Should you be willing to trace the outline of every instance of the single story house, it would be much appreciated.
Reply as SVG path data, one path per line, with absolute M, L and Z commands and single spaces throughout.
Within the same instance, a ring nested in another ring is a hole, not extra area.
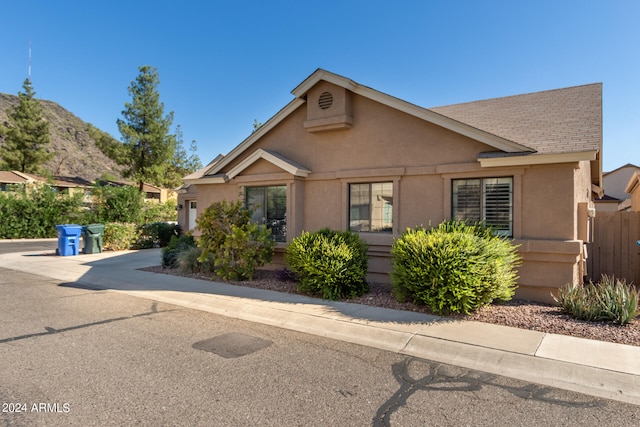
M 24 173 L 17 171 L 0 171 L 0 191 L 7 191 L 12 185 L 19 184 L 28 184 L 41 183 L 49 185 L 57 190 L 61 192 L 65 191 L 71 194 L 82 191 L 85 195 L 85 199 L 89 204 L 91 201 L 90 190 L 94 184 L 81 177 L 55 176 L 48 178 L 29 173 Z M 165 203 L 169 200 L 177 200 L 177 192 L 171 189 L 167 189 L 145 183 L 143 186 L 146 201 Z M 118 181 L 100 180 L 97 183 L 102 186 L 123 186 L 127 185 L 137 187 L 138 183 Z
M 16 171 L 0 171 L 0 191 L 7 191 L 11 185 L 22 184 L 22 185 L 40 183 L 47 184 L 61 192 L 65 191 L 71 194 L 75 192 L 85 192 L 85 190 L 91 186 L 91 182 L 79 177 L 73 177 L 55 176 L 51 178 L 46 178 L 38 175 Z
M 164 203 L 170 200 L 177 200 L 177 191 L 160 187 L 145 183 L 144 182 L 142 191 L 145 193 L 145 200 L 147 201 Z M 127 186 L 133 186 L 137 188 L 138 184 L 134 182 L 130 182 L 106 180 L 98 180 L 97 183 L 102 186 L 116 186 L 120 187 Z
M 184 178 L 185 185 L 179 196 L 179 223 L 186 229 L 194 229 L 196 216 L 215 201 L 241 199 L 254 213 L 252 218 L 269 226 L 278 245 L 273 265 L 282 267 L 285 245 L 304 230 L 313 231 L 326 227 L 358 232 L 370 246 L 369 280 L 388 281 L 391 265 L 390 250 L 395 238 L 409 227 L 436 225 L 445 219 L 484 220 L 517 244 L 524 263 L 519 270 L 518 297 L 550 302 L 552 291 L 570 282 L 581 282 L 586 274 L 586 243 L 589 239 L 590 219 L 594 214 L 593 193 L 602 194 L 602 84 L 593 84 L 434 108 L 423 108 L 319 68 L 291 91 L 295 98 L 230 152 L 215 159 L 204 168 Z

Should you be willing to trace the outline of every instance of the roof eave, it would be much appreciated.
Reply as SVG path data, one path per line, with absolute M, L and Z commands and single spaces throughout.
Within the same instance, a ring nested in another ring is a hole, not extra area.
M 220 175 L 208 176 L 201 177 L 199 178 L 183 179 L 184 185 L 203 184 L 223 184 L 229 181 L 229 179 L 226 174 L 218 174 Z
M 214 164 L 212 168 L 207 171 L 207 175 L 211 175 L 216 174 L 247 149 L 255 142 L 272 129 L 300 106 L 307 101 L 300 99 L 294 99 L 289 103 L 275 115 L 260 127 L 219 161 Z
M 309 90 L 321 80 L 326 81 L 349 90 L 354 93 L 365 97 L 421 119 L 463 135 L 505 152 L 511 153 L 522 152 L 534 152 L 531 148 L 514 142 L 468 125 L 440 114 L 368 87 L 359 84 L 349 79 L 322 69 L 318 69 L 293 90 L 292 94 L 298 98 L 303 99 Z
M 309 90 L 320 81 L 323 80 L 354 92 L 359 85 L 355 82 L 347 78 L 325 70 L 319 68 L 290 92 L 297 98 L 304 98 Z
M 640 175 L 638 172 L 634 172 L 625 189 L 625 193 L 630 194 L 632 194 L 640 185 Z
M 263 159 L 293 175 L 299 177 L 307 177 L 311 170 L 300 165 L 283 156 L 278 153 L 266 150 L 260 148 L 247 157 L 227 173 L 227 178 L 232 179 L 235 177 L 258 160 Z
M 522 155 L 495 157 L 479 157 L 478 160 L 483 168 L 489 167 L 519 166 L 564 163 L 571 163 L 581 161 L 593 161 L 597 159 L 598 150 L 591 150 L 593 151 L 555 153 L 543 154 L 537 153 L 526 155 Z

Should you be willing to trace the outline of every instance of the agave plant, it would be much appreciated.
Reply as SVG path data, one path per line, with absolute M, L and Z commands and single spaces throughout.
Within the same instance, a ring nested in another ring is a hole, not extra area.
M 639 309 L 640 293 L 637 288 L 626 283 L 624 279 L 616 279 L 612 276 L 603 275 L 601 281 L 595 284 L 591 282 L 586 285 L 574 284 L 565 286 L 558 291 L 558 295 L 553 298 L 562 307 L 564 311 L 576 318 L 588 321 L 610 321 L 617 324 L 624 325 L 634 320 L 640 313 Z

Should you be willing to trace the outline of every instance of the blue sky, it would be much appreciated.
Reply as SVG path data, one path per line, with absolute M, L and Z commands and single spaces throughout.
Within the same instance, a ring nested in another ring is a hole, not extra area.
M 292 99 L 291 90 L 318 68 L 323 68 L 380 91 L 424 107 L 430 107 L 592 83 L 603 82 L 604 171 L 611 170 L 630 162 L 640 166 L 640 4 L 637 0 L 465 1 L 446 0 L 398 1 L 215 1 L 113 0 L 101 2 L 82 0 L 0 0 L 0 93 L 18 94 L 28 73 L 29 40 L 32 46 L 31 77 L 37 97 L 55 101 L 76 115 L 120 139 L 116 122 L 130 97 L 126 91 L 142 64 L 157 67 L 160 77 L 159 93 L 166 112 L 174 111 L 174 124 L 182 127 L 186 147 L 196 139 L 199 156 L 205 164 L 218 154 L 228 152 L 251 133 L 254 120 L 265 122 Z

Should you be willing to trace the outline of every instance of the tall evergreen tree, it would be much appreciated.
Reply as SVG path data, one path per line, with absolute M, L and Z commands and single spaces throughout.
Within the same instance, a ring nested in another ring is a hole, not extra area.
M 40 173 L 42 165 L 56 154 L 47 150 L 50 144 L 49 124 L 43 116 L 42 108 L 35 98 L 35 94 L 30 79 L 26 78 L 23 84 L 24 92 L 18 92 L 19 103 L 8 113 L 8 121 L 4 126 L 0 126 L 0 137 L 4 140 L 4 144 L 0 145 L 0 156 L 6 168 L 28 173 Z
M 171 188 L 175 188 L 181 185 L 181 178 L 189 173 L 187 170 L 187 161 L 188 163 L 187 153 L 183 145 L 183 133 L 180 125 L 177 125 L 175 137 L 176 145 L 171 164 L 166 173 L 164 186 Z
M 173 159 L 164 176 L 163 186 L 170 188 L 175 188 L 181 185 L 183 177 L 201 168 L 202 166 L 201 162 L 196 153 L 197 147 L 195 141 L 192 141 L 190 148 L 191 153 L 189 156 L 184 146 L 183 133 L 180 125 L 177 125 L 174 137 L 176 142 Z
M 161 186 L 165 185 L 165 178 L 174 156 L 176 148 L 176 139 L 169 132 L 173 119 L 173 111 L 164 116 L 164 103 L 160 102 L 159 95 L 157 88 L 159 81 L 157 69 L 146 65 L 139 67 L 139 74 L 128 89 L 133 101 L 125 103 L 125 109 L 122 113 L 124 119 L 118 119 L 117 124 L 123 140 L 123 150 L 117 150 L 119 155 L 114 155 L 113 159 L 119 164 L 125 167 L 123 171 L 124 176 L 135 180 L 142 192 L 144 182 Z
M 195 140 L 192 140 L 190 147 L 190 151 L 191 153 L 188 158 L 187 165 L 188 173 L 192 173 L 202 168 L 203 166 L 202 162 L 197 154 L 197 144 Z

